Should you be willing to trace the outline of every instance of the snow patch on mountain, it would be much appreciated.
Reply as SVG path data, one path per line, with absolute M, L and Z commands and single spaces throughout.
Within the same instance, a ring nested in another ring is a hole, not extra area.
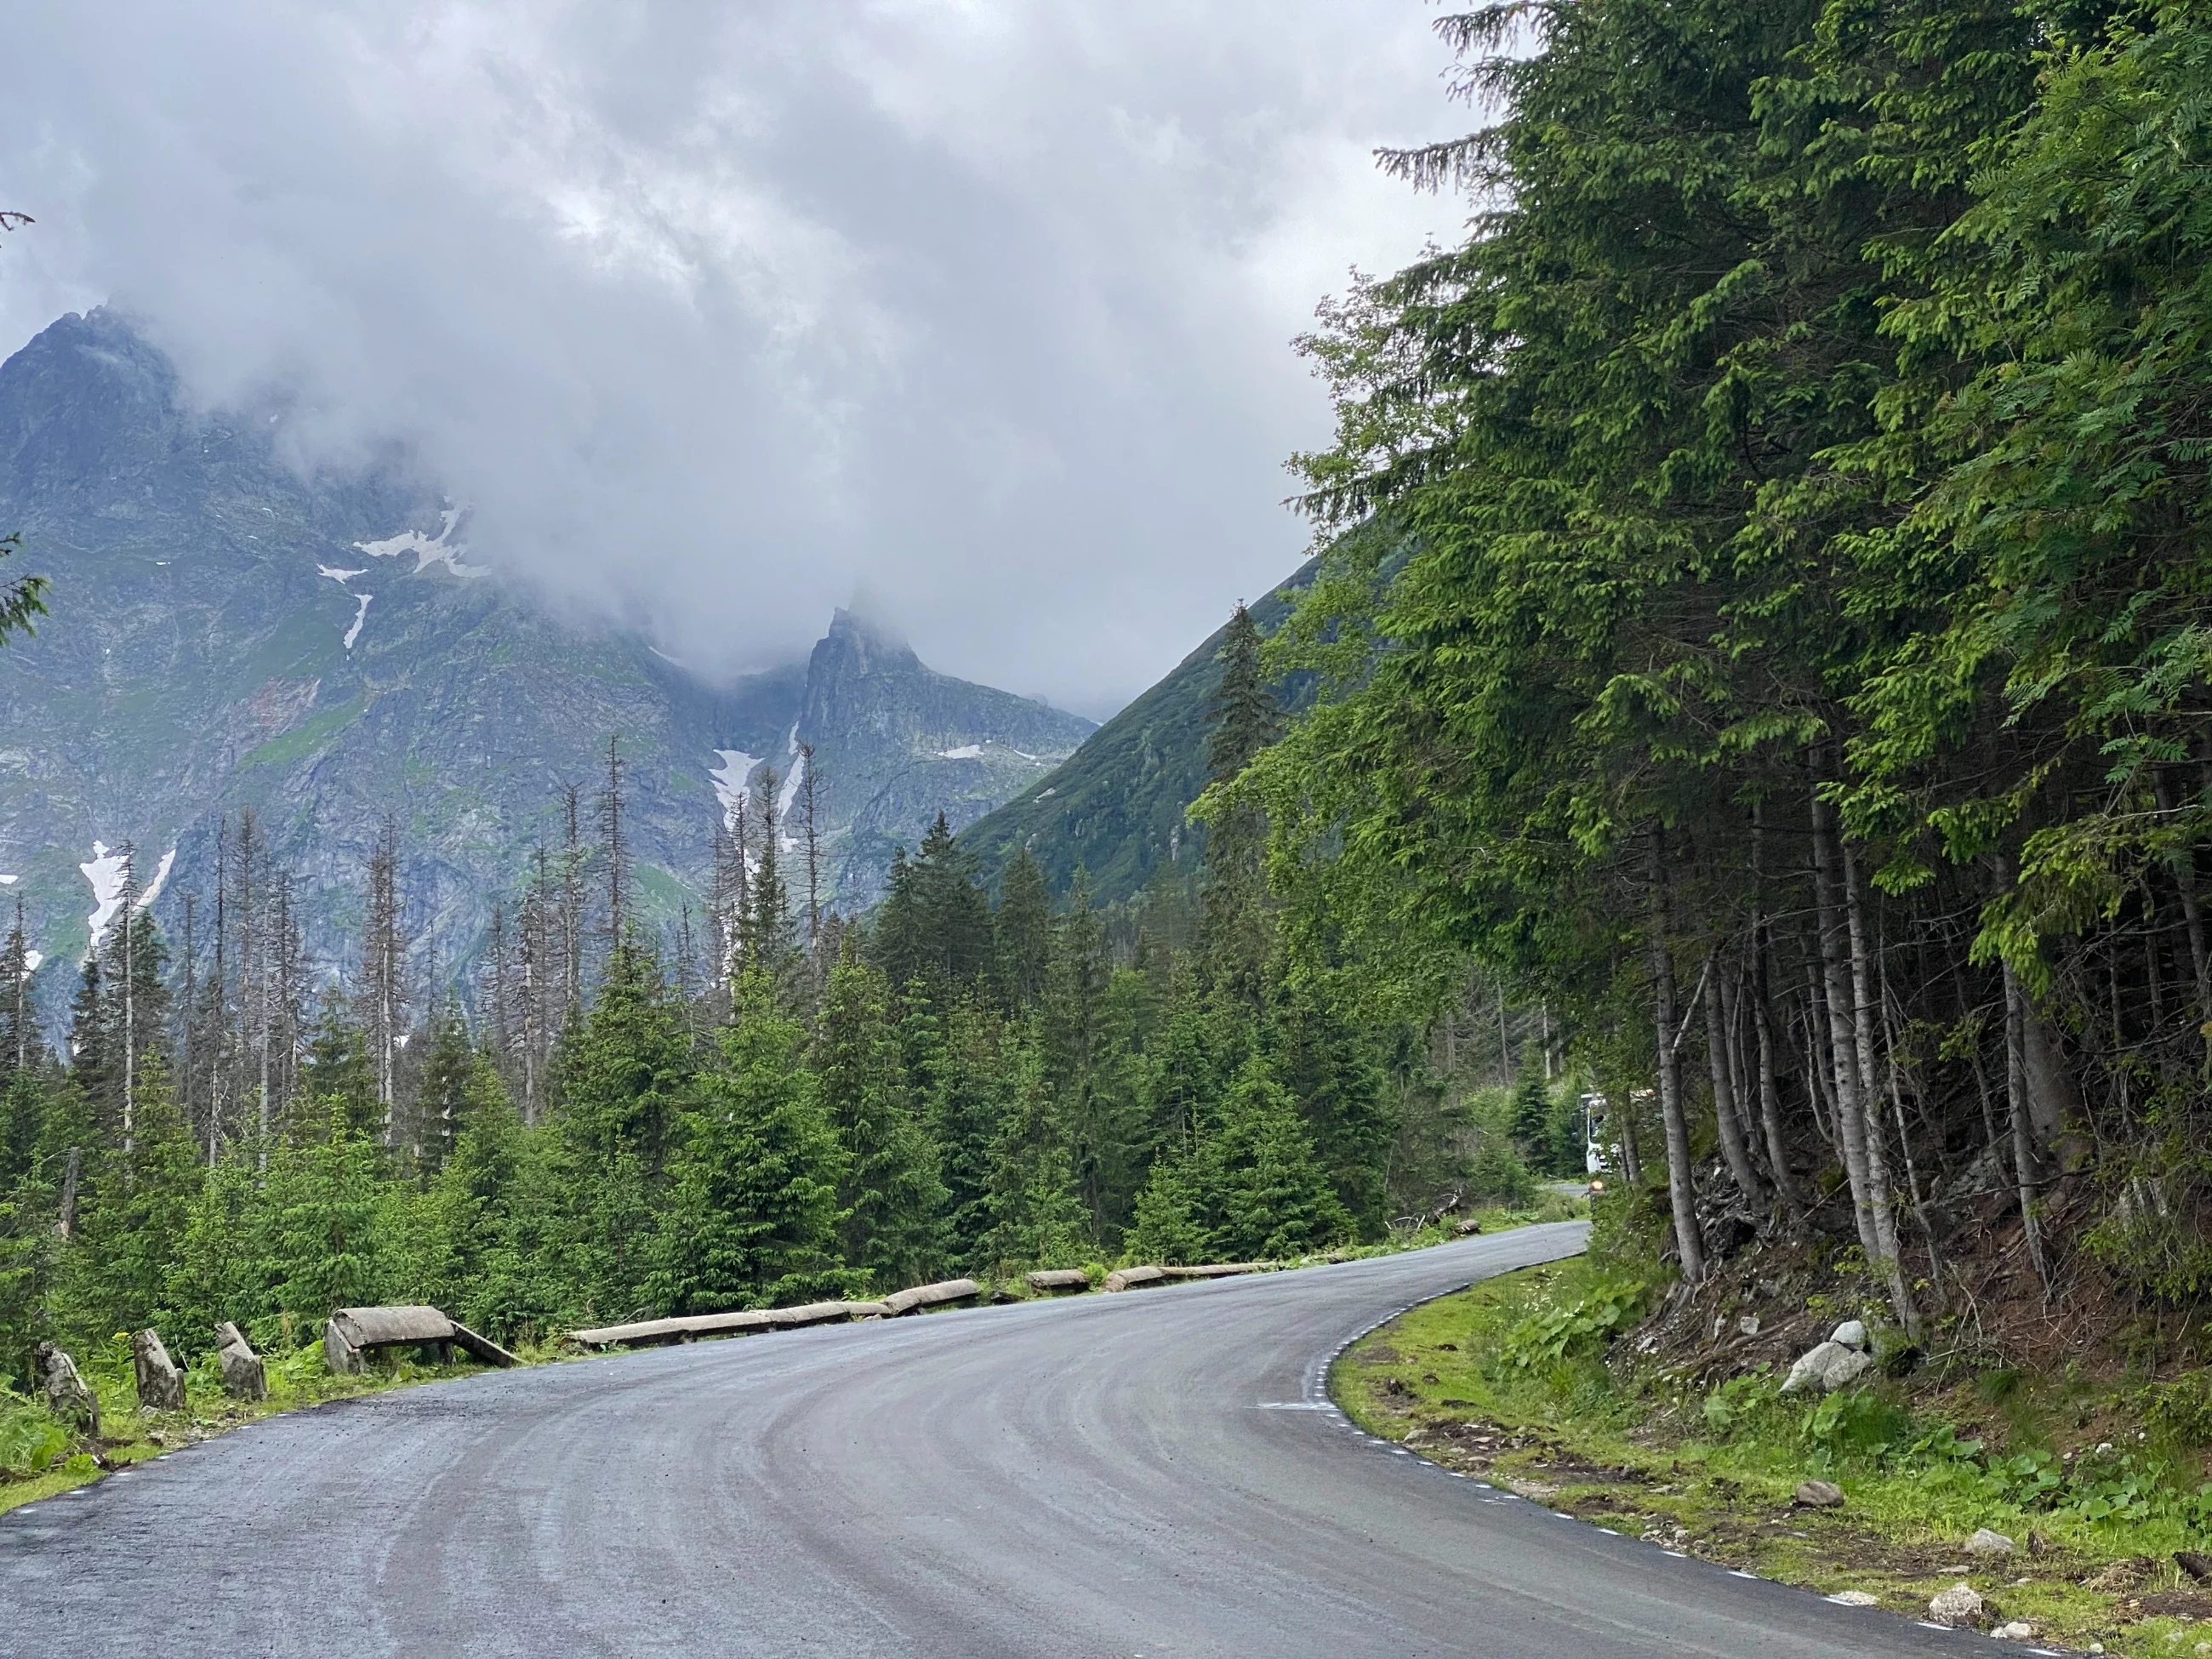
M 366 568 L 357 569 L 343 569 L 318 563 L 318 574 L 338 582 L 342 586 L 352 578 L 367 573 Z
M 38 951 L 27 949 L 24 957 L 24 971 L 26 975 L 35 973 L 44 958 L 43 954 Z
M 353 647 L 362 630 L 373 594 L 356 595 L 358 607 L 356 617 L 343 635 L 343 646 L 349 652 Z
M 722 764 L 710 770 L 708 775 L 724 812 L 726 827 L 735 829 L 738 805 L 744 799 L 749 775 L 761 758 L 738 750 L 718 750 L 714 753 Z
M 0 886 L 15 885 L 20 879 L 18 876 L 12 874 L 0 874 Z
M 177 848 L 172 848 L 160 860 L 155 878 L 138 900 L 137 908 L 144 910 L 154 902 L 161 892 L 172 872 L 177 855 Z
M 946 750 L 937 751 L 937 757 L 950 760 L 969 760 L 981 758 L 984 751 L 984 745 L 978 744 L 970 744 Z
M 410 552 L 416 555 L 415 574 L 419 574 L 432 563 L 442 563 L 452 575 L 462 578 L 474 578 L 487 574 L 480 568 L 462 565 L 459 562 L 466 550 L 465 544 L 451 539 L 465 509 L 451 508 L 442 511 L 441 528 L 434 537 L 425 536 L 420 530 L 410 529 L 378 541 L 354 543 L 355 548 L 374 558 L 396 557 Z
M 126 851 L 111 852 L 103 842 L 94 840 L 92 860 L 78 866 L 93 890 L 96 907 L 88 918 L 90 946 L 96 947 L 122 903 L 130 859 Z

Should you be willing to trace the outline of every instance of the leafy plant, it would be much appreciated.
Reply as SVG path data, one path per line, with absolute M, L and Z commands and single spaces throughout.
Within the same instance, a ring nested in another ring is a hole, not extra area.
M 1603 1346 L 1635 1322 L 1644 1304 L 1648 1287 L 1640 1280 L 1625 1279 L 1605 1281 L 1571 1304 L 1543 1310 L 1523 1321 L 1509 1334 L 1501 1349 L 1501 1363 L 1516 1370 L 1533 1370 Z

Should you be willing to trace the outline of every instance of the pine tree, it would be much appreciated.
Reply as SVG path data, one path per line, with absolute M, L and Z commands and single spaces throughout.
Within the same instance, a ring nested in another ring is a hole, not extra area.
M 1000 1066 L 1011 1087 L 1012 1099 L 993 1139 L 985 1188 L 989 1225 L 975 1246 L 975 1265 L 996 1278 L 1019 1268 L 1076 1266 L 1097 1250 L 1091 1215 L 1077 1188 L 1073 1139 L 1048 1075 L 1041 1037 L 1033 1027 L 1008 1026 L 1001 1041 Z
M 1009 1010 L 1019 1012 L 1036 1006 L 1043 997 L 1049 961 L 1052 923 L 1048 888 L 1043 869 L 1024 845 L 1006 869 L 999 906 L 994 916 L 995 981 L 1000 998 Z
M 1553 1103 L 1542 1073 L 1541 1060 L 1534 1044 L 1525 1044 L 1509 1109 L 1511 1135 L 1525 1161 L 1534 1167 L 1542 1168 L 1548 1161 Z
M 1248 766 L 1281 732 L 1280 707 L 1264 674 L 1260 635 L 1248 610 L 1240 603 L 1232 614 L 1218 653 L 1223 672 L 1208 709 L 1207 798 L 1202 811 L 1208 828 L 1202 895 L 1201 952 L 1213 983 L 1257 1012 L 1264 1001 L 1266 969 L 1272 933 L 1263 864 L 1267 823 L 1255 799 L 1233 787 Z
M 610 1320 L 635 1316 L 647 1308 L 656 1212 L 696 1091 L 697 1066 L 687 1024 L 650 950 L 635 938 L 616 947 L 596 1002 L 562 1039 L 554 1060 L 553 1102 L 547 1121 L 553 1136 L 546 1178 L 556 1217 L 550 1219 L 568 1302 L 577 1314 Z
M 1255 1056 L 1240 1072 L 1220 1105 L 1219 1127 L 1206 1142 L 1203 1160 L 1210 1208 L 1217 1214 L 1209 1241 L 1224 1259 L 1278 1260 L 1310 1252 L 1347 1239 L 1353 1224 L 1318 1160 L 1296 1103 Z
M 280 1146 L 270 1159 L 265 1189 L 258 1206 L 263 1236 L 259 1274 L 269 1283 L 275 1310 L 289 1318 L 295 1341 L 311 1340 L 327 1317 L 339 1307 L 376 1304 L 386 1271 L 380 1234 L 377 1144 L 355 1128 L 343 1097 L 316 1098 L 318 1134 Z
M 1205 1262 L 1212 1258 L 1212 1241 L 1205 1218 L 1205 1168 L 1200 1144 L 1187 1136 L 1161 1150 L 1151 1165 L 1146 1183 L 1135 1201 L 1133 1222 L 1126 1242 L 1127 1254 L 1141 1261 L 1167 1265 L 1188 1265 Z
M 80 1336 L 98 1340 L 114 1330 L 164 1325 L 176 1328 L 168 1297 L 171 1259 L 200 1194 L 204 1176 L 194 1134 L 176 1104 L 165 1063 L 158 1048 L 152 1048 L 137 1073 L 134 1133 L 128 1146 L 111 1146 L 99 1161 L 87 1185 L 71 1265 L 69 1299 Z
M 1298 1103 L 1322 1166 L 1363 1238 L 1382 1238 L 1388 1218 L 1387 1170 L 1398 1126 L 1386 1094 L 1372 1031 L 1345 1005 L 1346 994 L 1331 982 L 1321 981 L 1284 987 L 1277 994 L 1271 1033 L 1274 1072 Z
M 945 1190 L 939 1173 L 938 1149 L 912 1106 L 896 1030 L 890 1018 L 889 989 L 878 970 L 863 963 L 850 939 L 830 974 L 814 1057 L 823 1104 L 843 1145 L 848 1164 L 837 1200 L 845 1217 L 839 1231 L 844 1261 L 866 1271 L 878 1289 L 885 1291 L 935 1277 L 944 1263 Z
M 709 1311 L 853 1293 L 865 1286 L 864 1274 L 838 1264 L 838 1188 L 845 1175 L 846 1157 L 821 1106 L 815 1079 L 804 1064 L 805 1032 L 777 1011 L 775 988 L 757 967 L 738 986 L 738 1018 L 724 1033 L 719 1060 L 701 1077 L 696 1106 L 687 1115 L 685 1142 L 672 1169 L 665 1224 L 657 1235 L 651 1290 L 653 1302 L 670 1313 Z

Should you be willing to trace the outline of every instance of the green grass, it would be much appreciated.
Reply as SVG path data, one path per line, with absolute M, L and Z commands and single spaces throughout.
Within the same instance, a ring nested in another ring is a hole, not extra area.
M 1775 1376 L 1757 1372 L 1706 1394 L 1607 1365 L 1605 1343 L 1634 1326 L 1645 1287 L 1588 1258 L 1506 1274 L 1407 1312 L 1355 1344 L 1332 1372 L 1332 1392 L 1347 1413 L 1370 1431 L 1613 1530 L 1826 1593 L 1863 1589 L 1898 1612 L 1923 1617 L 1929 1596 L 1964 1577 L 2008 1619 L 2031 1622 L 2039 1637 L 2118 1653 L 2172 1653 L 2172 1632 L 2205 1635 L 2195 1589 L 2170 1562 L 2173 1549 L 2205 1547 L 2201 1524 L 2172 1511 L 2095 1520 L 2076 1509 L 2053 1509 L 1991 1492 L 1984 1468 L 1919 1445 L 1944 1439 L 1923 1399 L 1916 1415 L 1893 1383 L 1811 1402 L 1781 1397 Z M 2008 1560 L 1960 1572 L 1965 1537 L 1986 1525 L 2022 1546 Z M 2133 1556 L 2159 1563 L 2129 1595 L 2086 1589 L 2081 1581 Z M 1796 1485 L 1812 1476 L 1835 1481 L 1847 1496 L 1840 1510 L 1801 1510 L 1792 1501 Z
M 309 756 L 329 738 L 359 719 L 368 708 L 368 698 L 360 696 L 313 715 L 298 726 L 248 750 L 238 763 L 241 769 L 266 765 L 287 765 Z

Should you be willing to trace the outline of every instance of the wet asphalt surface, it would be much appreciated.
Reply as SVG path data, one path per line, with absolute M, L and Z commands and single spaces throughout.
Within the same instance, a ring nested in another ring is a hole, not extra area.
M 1474 1655 L 1505 1659 L 1711 1654 L 1743 1659 L 2022 1650 L 1824 1601 L 1571 1521 L 1367 1439 L 1326 1403 L 1324 1368 L 1344 1343 L 1399 1309 L 1487 1275 L 1578 1250 L 1584 1229 L 1573 1223 L 1297 1273 L 704 1343 L 409 1389 L 273 1419 L 0 1518 L 0 1656 L 188 1650 L 223 1655 L 1054 1656 L 1054 1659 Z

